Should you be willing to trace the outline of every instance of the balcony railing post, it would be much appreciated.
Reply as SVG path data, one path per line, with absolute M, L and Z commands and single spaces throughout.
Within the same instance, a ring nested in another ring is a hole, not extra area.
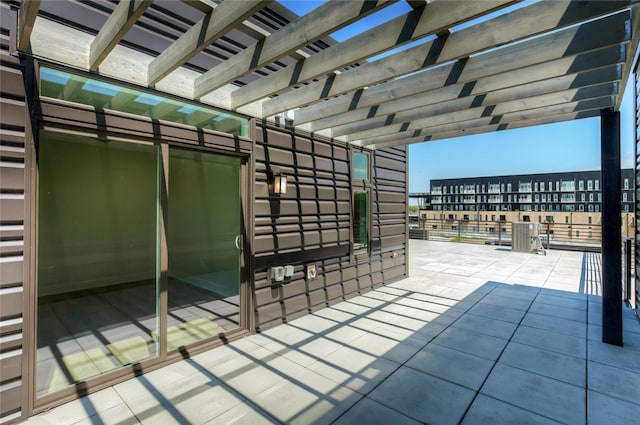
M 500 221 L 497 223 L 499 224 L 498 241 L 498 245 L 500 246 L 502 245 L 501 241 L 502 237 L 502 222 Z

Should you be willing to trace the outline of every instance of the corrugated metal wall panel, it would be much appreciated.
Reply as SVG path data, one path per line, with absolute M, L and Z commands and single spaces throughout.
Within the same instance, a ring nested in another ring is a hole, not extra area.
M 256 238 L 254 248 L 256 260 L 262 260 L 254 272 L 254 286 L 255 327 L 260 331 L 368 291 L 385 283 L 389 283 L 406 275 L 406 237 L 407 161 L 405 148 L 393 148 L 377 151 L 372 154 L 373 169 L 371 191 L 371 233 L 372 247 L 369 254 L 352 256 L 350 246 L 351 211 L 350 150 L 346 146 L 309 135 L 291 132 L 264 124 L 258 124 L 255 155 L 254 220 Z M 344 254 L 328 258 L 301 255 L 302 260 L 294 264 L 294 276 L 284 284 L 274 284 L 267 276 L 267 265 L 285 265 L 278 262 L 283 252 L 312 250 L 319 255 L 327 247 L 343 246 L 348 249 Z M 289 182 L 286 194 L 278 198 L 268 196 L 267 168 L 286 174 Z M 304 264 L 315 264 L 318 274 L 315 280 L 306 281 Z
M 636 314 L 640 317 L 640 227 L 637 223 L 640 218 L 640 133 L 640 59 L 636 61 L 634 75 L 635 115 L 636 119 L 635 134 L 635 203 L 636 201 L 635 209 L 636 225 L 635 250 L 635 306 Z
M 9 51 L 9 34 L 11 23 L 16 15 L 5 5 L 1 5 L 0 10 L 2 16 L 2 29 L 0 37 L 0 231 L 0 350 L 0 400 L 0 423 L 17 420 L 23 417 L 25 413 L 24 386 L 26 382 L 23 368 L 23 325 L 24 287 L 23 283 L 24 253 L 25 189 L 25 132 L 26 118 L 23 70 L 17 57 L 11 55 Z

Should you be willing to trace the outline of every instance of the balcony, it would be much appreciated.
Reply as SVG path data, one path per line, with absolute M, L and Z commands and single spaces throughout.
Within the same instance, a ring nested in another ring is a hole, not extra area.
M 640 406 L 634 392 L 640 385 L 640 322 L 623 306 L 625 347 L 616 347 L 600 343 L 601 302 L 596 270 L 600 254 L 552 250 L 545 256 L 514 254 L 491 246 L 411 240 L 410 277 L 245 338 L 202 353 L 38 415 L 30 423 L 69 423 L 71 416 L 75 422 L 100 423 L 117 414 L 117 423 L 137 423 L 139 417 L 150 423 L 230 423 L 239 419 L 249 423 L 373 423 L 376 419 L 384 423 L 551 423 L 579 423 L 583 424 L 636 423 Z

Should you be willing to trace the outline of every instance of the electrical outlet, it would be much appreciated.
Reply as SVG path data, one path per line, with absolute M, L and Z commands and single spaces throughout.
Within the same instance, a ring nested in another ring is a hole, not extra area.
M 308 264 L 310 265 L 306 265 L 306 279 L 307 281 L 314 280 L 317 278 L 317 273 L 316 266 L 313 264 Z
M 294 266 L 290 265 L 286 265 L 285 267 L 284 265 L 284 277 L 286 278 L 290 278 L 293 276 L 294 272 Z
M 284 267 L 278 266 L 276 267 L 271 267 L 271 278 L 273 281 L 280 282 L 284 281 L 285 276 L 284 271 Z

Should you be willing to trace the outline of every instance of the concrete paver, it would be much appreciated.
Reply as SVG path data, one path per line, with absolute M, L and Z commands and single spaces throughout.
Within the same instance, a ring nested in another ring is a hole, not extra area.
M 467 424 L 571 424 L 634 423 L 640 415 L 640 323 L 631 310 L 624 308 L 624 348 L 601 343 L 601 302 L 598 283 L 581 281 L 583 264 L 593 264 L 595 255 L 576 252 L 548 251 L 547 256 L 518 253 L 490 246 L 423 241 L 410 241 L 410 277 L 257 334 L 208 351 L 119 384 L 28 419 L 28 425 L 79 424 L 285 424 Z

